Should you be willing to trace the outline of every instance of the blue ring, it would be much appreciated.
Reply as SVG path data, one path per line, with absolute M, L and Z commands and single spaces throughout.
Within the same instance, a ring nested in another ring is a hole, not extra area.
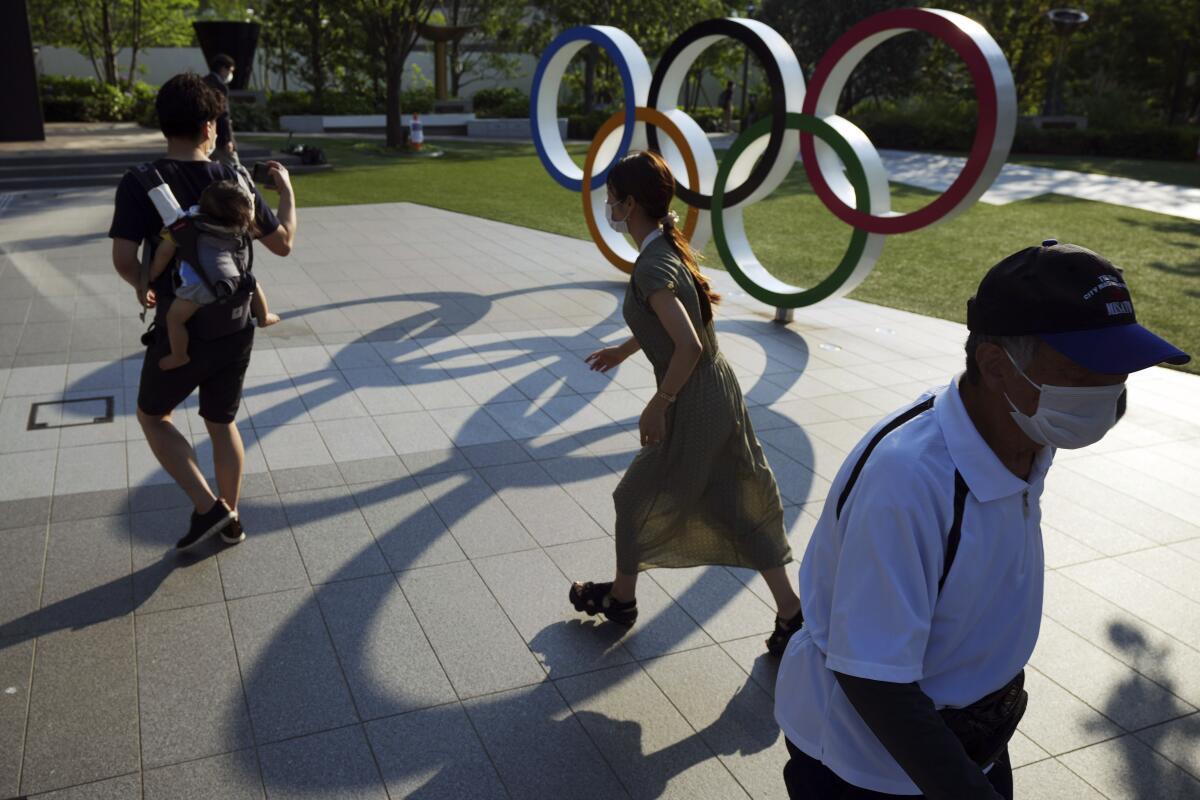
M 632 76 L 620 50 L 608 35 L 592 26 L 577 26 L 564 31 L 552 41 L 540 59 L 533 79 L 530 106 L 531 133 L 540 159 L 549 174 L 563 187 L 576 192 L 582 190 L 582 180 L 570 177 L 559 170 L 550 159 L 543 144 L 538 119 L 539 96 L 544 73 L 549 62 L 559 50 L 568 44 L 580 40 L 601 46 L 610 56 L 619 70 L 625 91 L 625 122 L 622 136 L 616 155 L 604 169 L 593 176 L 590 188 L 594 190 L 604 186 L 609 172 L 618 160 L 628 152 L 634 133 L 636 102 Z

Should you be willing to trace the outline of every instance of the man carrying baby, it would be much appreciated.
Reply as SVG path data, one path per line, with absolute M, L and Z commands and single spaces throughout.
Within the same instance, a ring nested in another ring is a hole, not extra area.
M 188 363 L 165 371 L 158 362 L 170 352 L 166 320 L 174 295 L 174 270 L 165 269 L 143 290 L 138 246 L 154 247 L 164 223 L 147 193 L 132 172 L 126 175 L 117 189 L 114 213 L 109 235 L 113 240 L 113 263 L 120 277 L 135 287 L 144 306 L 155 308 L 155 323 L 142 367 L 136 414 L 156 459 L 187 495 L 193 506 L 190 528 L 176 546 L 184 550 L 217 533 L 229 545 L 245 538 L 237 514 L 244 458 L 242 441 L 234 420 L 240 404 L 242 386 L 255 334 L 247 316 L 244 327 L 215 340 L 193 336 L 187 349 Z M 166 156 L 153 163 L 183 209 L 195 205 L 209 183 L 239 179 L 233 169 L 208 159 L 215 146 L 222 101 L 200 77 L 191 73 L 174 76 L 162 86 L 156 99 L 156 110 L 167 145 Z M 272 213 L 257 190 L 253 190 L 254 222 L 260 241 L 270 252 L 286 257 L 291 251 L 297 227 L 294 196 L 287 170 L 277 162 L 269 162 L 272 179 L 280 194 L 278 212 Z M 197 388 L 199 392 L 199 410 L 212 443 L 218 494 L 214 494 L 198 464 L 192 444 L 172 423 L 172 412 Z

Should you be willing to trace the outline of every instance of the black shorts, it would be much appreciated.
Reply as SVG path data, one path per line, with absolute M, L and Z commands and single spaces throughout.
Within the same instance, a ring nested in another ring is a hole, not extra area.
M 250 325 L 242 331 L 220 339 L 205 341 L 192 337 L 189 346 L 190 362 L 175 369 L 164 371 L 158 367 L 159 359 L 171 352 L 164 324 L 155 327 L 156 340 L 147 349 L 141 372 L 137 405 L 142 412 L 151 416 L 164 416 L 181 404 L 195 389 L 199 388 L 199 415 L 206 420 L 218 424 L 233 423 L 240 405 L 244 378 L 250 360 L 255 328 Z

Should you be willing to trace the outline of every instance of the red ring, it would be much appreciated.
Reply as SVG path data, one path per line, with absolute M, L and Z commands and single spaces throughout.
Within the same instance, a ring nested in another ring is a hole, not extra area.
M 943 40 L 960 55 L 972 76 L 979 110 L 977 131 L 967 162 L 959 176 L 943 194 L 919 210 L 898 216 L 880 217 L 851 208 L 830 189 L 818 166 L 813 136 L 809 133 L 800 133 L 801 151 L 804 169 L 815 192 L 824 205 L 837 217 L 848 224 L 871 233 L 888 234 L 907 233 L 932 224 L 951 212 L 966 196 L 980 177 L 988 159 L 997 130 L 998 104 L 994 76 L 982 51 L 950 19 L 926 9 L 898 9 L 874 15 L 853 27 L 835 42 L 818 63 L 806 93 L 803 107 L 804 113 L 814 114 L 828 75 L 847 52 L 865 38 L 884 31 L 899 28 L 924 32 Z

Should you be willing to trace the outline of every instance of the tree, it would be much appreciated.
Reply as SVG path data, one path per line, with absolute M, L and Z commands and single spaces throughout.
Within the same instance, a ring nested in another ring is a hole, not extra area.
M 420 26 L 428 22 L 436 4 L 436 0 L 346 0 L 364 29 L 373 29 L 378 38 L 375 43 L 381 50 L 385 67 L 386 117 L 386 143 L 388 147 L 399 147 L 401 143 L 401 90 L 405 62 L 418 40 Z
M 700 21 L 727 16 L 741 8 L 743 3 L 730 0 L 694 0 L 680 3 L 673 0 L 642 0 L 636 3 L 624 3 L 607 0 L 537 0 L 531 4 L 532 14 L 525 20 L 524 45 L 530 52 L 540 52 L 555 34 L 566 28 L 578 25 L 601 24 L 614 26 L 630 34 L 650 60 L 659 56 L 678 34 Z M 597 87 L 606 88 L 614 99 L 618 96 L 619 80 L 611 62 L 602 57 L 598 48 L 588 46 L 583 53 L 583 101 L 585 109 L 592 108 Z
M 811 76 L 819 60 L 834 42 L 855 24 L 870 16 L 885 10 L 913 6 L 912 0 L 811 0 L 804 2 L 789 0 L 765 0 L 759 19 L 776 29 L 791 45 L 806 75 Z M 840 109 L 851 110 L 866 98 L 877 102 L 902 97 L 911 90 L 913 80 L 930 43 L 922 37 L 915 35 L 902 35 L 873 50 L 854 71 L 845 86 L 839 105 Z
M 98 79 L 112 85 L 131 84 L 136 76 L 138 54 L 145 48 L 152 46 L 182 46 L 190 43 L 193 35 L 187 13 L 196 7 L 193 0 L 47 0 L 29 0 L 31 23 L 35 42 L 75 48 L 89 58 Z M 121 77 L 117 54 L 124 48 L 131 50 L 127 74 Z
M 505 50 L 519 41 L 522 18 L 527 4 L 522 0 L 452 0 L 445 4 L 445 24 L 458 27 L 473 27 L 473 31 L 462 39 L 451 42 L 449 48 L 450 95 L 457 97 L 465 86 L 482 79 L 493 77 L 513 78 L 517 73 L 517 58 Z

